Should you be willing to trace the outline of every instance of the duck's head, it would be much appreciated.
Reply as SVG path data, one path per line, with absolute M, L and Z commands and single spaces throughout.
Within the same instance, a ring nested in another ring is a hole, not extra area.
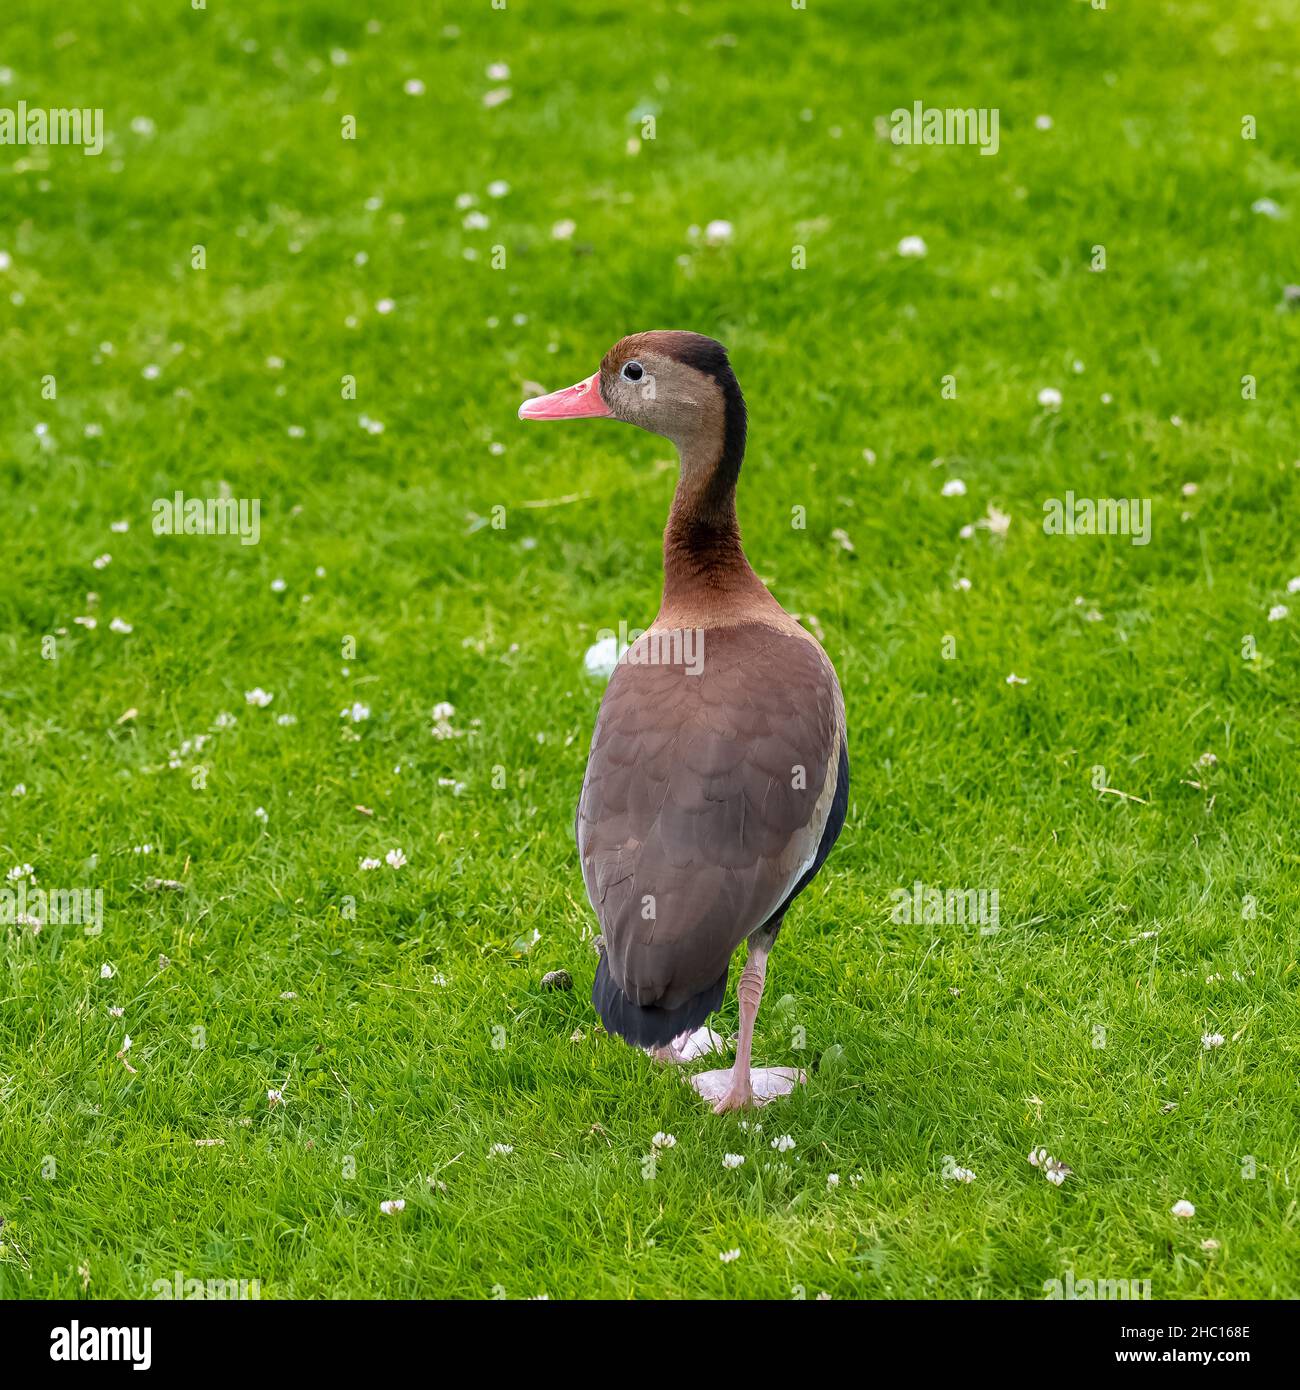
M 724 347 L 712 339 L 692 332 L 665 330 L 630 335 L 620 340 L 606 354 L 599 369 L 589 377 L 565 389 L 525 401 L 518 410 L 520 420 L 553 420 L 612 417 L 673 440 L 685 458 L 690 454 L 712 455 L 725 471 L 738 471 L 746 430 L 745 404 Z

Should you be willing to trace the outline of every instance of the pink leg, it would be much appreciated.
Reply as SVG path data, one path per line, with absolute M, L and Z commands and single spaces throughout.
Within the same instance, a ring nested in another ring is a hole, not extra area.
M 714 1113 L 720 1114 L 730 1110 L 744 1108 L 754 1104 L 751 1077 L 752 1044 L 754 1027 L 763 992 L 768 953 L 750 947 L 737 989 L 740 1008 L 740 1030 L 730 1088 L 714 1106 Z

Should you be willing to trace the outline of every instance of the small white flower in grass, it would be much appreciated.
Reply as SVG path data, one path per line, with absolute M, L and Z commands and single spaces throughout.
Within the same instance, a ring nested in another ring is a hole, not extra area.
M 960 1167 L 955 1167 L 950 1171 L 950 1176 L 953 1180 L 968 1184 L 974 1182 L 976 1178 L 975 1173 L 971 1170 Z
M 462 220 L 462 225 L 465 230 L 484 230 L 490 226 L 490 219 L 482 212 L 475 210 L 467 213 Z
M 109 1017 L 120 1018 L 124 1016 L 124 1008 L 120 1006 L 112 1006 L 108 1008 Z
M 472 193 L 466 192 L 457 195 L 455 202 L 456 209 L 462 211 L 475 205 L 479 199 Z
M 705 230 L 705 240 L 708 245 L 716 246 L 728 243 L 733 239 L 734 231 L 731 222 L 724 219 L 714 219 L 707 224 Z
M 264 824 L 269 824 L 269 816 L 264 807 L 258 806 L 253 813 L 254 817 Z
M 1194 482 L 1187 482 L 1182 485 L 1182 496 L 1189 497 L 1195 495 L 1198 491 L 1198 484 Z
M 1213 1253 L 1221 1248 L 1218 1240 L 1211 1238 L 1207 1238 L 1201 1242 L 1201 1249 L 1209 1253 Z
M 510 80 L 510 69 L 507 63 L 501 62 L 495 62 L 488 65 L 485 71 L 488 78 L 493 81 L 500 82 Z
M 110 530 L 114 533 L 126 533 L 129 529 L 129 521 L 125 520 L 119 520 L 110 523 Z
M 1201 1039 L 1202 1045 L 1204 1050 L 1209 1050 L 1223 1046 L 1225 1042 L 1224 1035 L 1217 1033 L 1205 1033 Z
M 1268 615 L 1268 621 L 1272 622 L 1284 619 L 1288 616 L 1289 610 L 1286 605 L 1278 604 L 1270 608 Z
M 354 723 L 362 722 L 369 719 L 371 711 L 369 706 L 358 701 L 340 711 L 340 718 L 350 719 Z
M 596 678 L 610 679 L 619 659 L 619 645 L 617 636 L 608 636 L 590 646 L 584 655 L 584 669 L 589 676 Z
M 434 706 L 432 712 L 432 718 L 439 721 L 451 719 L 455 714 L 455 707 L 449 702 L 443 701 Z
M 25 784 L 17 782 L 11 791 L 11 797 L 22 797 L 26 795 L 27 791 Z
M 154 380 L 158 378 L 160 374 L 160 367 L 155 364 L 147 364 L 142 370 L 142 376 L 148 380 Z
M 141 845 L 133 847 L 133 853 L 140 854 L 151 854 L 155 851 L 153 845 L 147 842 Z
M 270 1109 L 284 1102 L 283 1090 L 273 1088 L 267 1090 L 267 1097 Z
M 1053 126 L 1053 121 L 1051 116 L 1046 114 L 1041 114 L 1035 117 L 1035 126 L 1038 130 L 1043 131 L 1050 130 Z
M 677 1142 L 676 1137 L 671 1134 L 660 1131 L 655 1134 L 652 1139 L 652 1147 L 658 1149 L 662 1148 L 665 1149 L 675 1147 Z
M 928 249 L 924 240 L 920 236 L 910 235 L 902 238 L 897 245 L 897 255 L 906 258 L 922 258 L 927 255 Z
M 741 1252 L 739 1248 L 735 1248 L 727 1251 L 720 1252 L 719 1257 L 720 1261 L 724 1263 L 729 1263 L 734 1261 L 740 1257 Z
M 99 974 L 101 979 L 109 979 L 114 977 L 116 973 L 114 968 L 110 963 L 105 963 L 101 966 Z
M 341 48 L 336 47 L 331 49 L 330 54 L 330 60 L 332 65 L 337 66 L 343 66 L 348 64 L 350 60 L 348 52 Z
M 274 694 L 256 686 L 251 690 L 245 692 L 246 703 L 252 706 L 263 708 L 270 705 L 274 698 Z
M 958 478 L 952 478 L 945 481 L 941 489 L 941 495 L 945 497 L 962 496 L 966 495 L 967 489 L 963 480 Z
M 796 1147 L 796 1142 L 789 1134 L 779 1136 L 771 1141 L 771 1147 L 780 1152 L 786 1152 Z
M 552 237 L 557 240 L 563 240 L 570 239 L 576 231 L 576 223 L 571 219 L 561 219 L 553 224 L 551 232 Z
M 417 78 L 407 79 L 404 85 L 404 90 L 408 95 L 415 96 L 420 96 L 424 95 L 426 90 L 424 82 Z
M 381 860 L 371 857 L 362 857 L 359 863 L 359 870 L 364 871 L 376 870 L 381 867 Z
M 297 993 L 293 991 L 282 991 L 279 997 L 282 1001 L 292 1001 L 298 997 Z
M 147 138 L 155 134 L 156 128 L 154 121 L 146 116 L 137 116 L 131 120 L 130 127 L 133 132 Z
M 0 272 L 8 271 L 11 267 L 12 263 L 12 259 L 10 255 L 7 251 L 0 250 Z
M 839 1175 L 835 1173 L 827 1174 L 827 1184 L 828 1190 L 833 1190 L 839 1187 L 840 1183 L 840 1179 Z
M 228 712 L 219 712 L 213 722 L 212 729 L 220 731 L 235 727 L 238 721 L 236 716 Z
M 967 524 L 960 528 L 959 533 L 959 538 L 966 540 L 973 538 L 975 530 L 973 525 Z
M 1211 767 L 1217 764 L 1218 760 L 1216 754 L 1211 751 L 1207 751 L 1201 755 L 1197 760 L 1197 765 L 1201 767 Z
M 745 1156 L 740 1154 L 726 1153 L 722 1159 L 722 1166 L 726 1169 L 734 1169 L 743 1165 L 745 1161 Z
M 125 1035 L 123 1043 L 120 1051 L 123 1052 L 129 1051 L 132 1045 L 132 1041 L 129 1035 Z
M 1184 1219 L 1189 1219 L 1195 1215 L 1195 1207 L 1191 1202 L 1185 1199 L 1180 1199 L 1170 1209 L 1172 1215 Z
M 275 721 L 277 725 L 286 727 L 297 724 L 297 716 L 287 713 L 283 713 L 276 716 Z
M 504 180 L 493 180 L 487 186 L 486 190 L 489 196 L 495 199 L 503 198 L 510 192 L 510 184 Z
M 498 87 L 490 90 L 483 95 L 482 104 L 489 109 L 495 108 L 511 98 L 511 88 L 505 87 Z
M 383 298 L 376 302 L 375 308 L 378 313 L 382 315 L 387 315 L 392 313 L 395 308 L 395 301 L 390 298 Z
M 88 630 L 94 630 L 97 626 L 97 619 L 91 616 L 76 616 L 73 620 L 74 623 L 82 626 Z
M 513 1145 L 502 1143 L 494 1143 L 489 1150 L 489 1156 L 495 1157 L 508 1156 L 513 1153 Z
M 1108 391 L 1101 394 L 1100 399 L 1101 403 L 1108 405 L 1112 403 L 1113 397 Z
M 127 622 L 119 617 L 115 616 L 110 622 L 109 626 L 111 631 L 115 633 L 124 635 L 129 634 L 133 631 L 133 625 Z
M 1012 671 L 1006 678 L 1007 685 L 1025 685 L 1029 682 L 1027 678 L 1022 678 Z
M 404 1199 L 399 1199 L 384 1200 L 379 1204 L 381 1212 L 386 1215 L 393 1215 L 402 1212 L 405 1208 L 406 1204 Z
M 34 877 L 35 871 L 31 864 L 22 864 L 14 867 L 9 870 L 5 878 L 12 882 L 21 879 L 30 879 Z
M 285 579 L 278 577 L 271 582 L 270 587 L 272 591 L 277 593 L 284 592 L 287 586 Z
M 392 869 L 397 870 L 404 866 L 408 863 L 407 859 L 403 852 L 399 847 L 386 852 L 385 861 Z
M 1251 206 L 1252 212 L 1274 219 L 1279 219 L 1283 215 L 1281 207 L 1271 198 L 1264 197 L 1254 201 Z
M 968 591 L 972 588 L 970 579 L 963 576 L 958 578 L 954 584 L 954 588 L 961 591 Z
M 112 556 L 108 553 L 104 553 L 94 558 L 92 562 L 93 567 L 97 570 L 104 570 L 112 561 Z
M 1072 363 L 1072 371 L 1076 374 L 1082 374 L 1085 370 L 1085 365 L 1081 359 L 1074 359 Z
M 1062 393 L 1055 387 L 1044 387 L 1037 393 L 1037 402 L 1046 409 L 1058 409 L 1062 403 Z

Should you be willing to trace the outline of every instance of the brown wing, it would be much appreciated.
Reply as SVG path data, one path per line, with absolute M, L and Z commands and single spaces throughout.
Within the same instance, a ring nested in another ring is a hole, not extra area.
M 683 664 L 636 664 L 643 637 L 616 668 L 601 706 L 578 810 L 577 839 L 587 892 L 602 926 L 610 972 L 632 1003 L 674 1008 L 718 980 L 736 946 L 778 908 L 813 858 L 828 814 L 843 727 L 843 703 L 832 666 L 816 644 L 763 624 L 704 630 L 699 675 Z

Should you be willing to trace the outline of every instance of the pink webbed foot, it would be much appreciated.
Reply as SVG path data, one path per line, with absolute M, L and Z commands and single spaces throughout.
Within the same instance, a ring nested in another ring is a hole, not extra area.
M 762 1106 L 776 1098 L 791 1094 L 795 1086 L 806 1083 L 806 1076 L 801 1070 L 787 1067 L 773 1068 L 755 1068 L 738 1076 L 735 1068 L 702 1073 L 690 1078 L 692 1085 L 703 1098 L 713 1102 L 713 1113 L 720 1114 L 739 1109 Z
M 648 1049 L 651 1056 L 659 1061 L 672 1064 L 681 1064 L 712 1053 L 725 1051 L 725 1041 L 717 1034 L 705 1026 L 693 1032 L 684 1032 L 665 1045 Z

